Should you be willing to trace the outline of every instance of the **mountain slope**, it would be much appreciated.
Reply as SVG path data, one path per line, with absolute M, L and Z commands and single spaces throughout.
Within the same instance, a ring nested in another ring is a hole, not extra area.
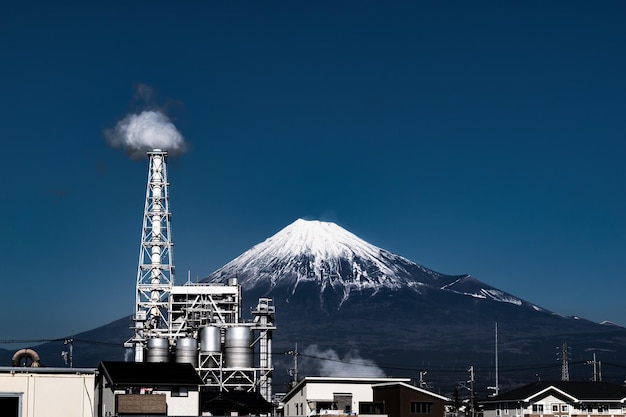
M 500 365 L 547 364 L 555 379 L 560 376 L 559 363 L 555 362 L 555 348 L 566 341 L 576 355 L 571 358 L 582 362 L 591 358 L 591 352 L 600 352 L 604 360 L 619 362 L 626 349 L 624 329 L 618 326 L 603 325 L 577 318 L 563 317 L 520 298 L 483 283 L 469 275 L 452 276 L 439 273 L 366 242 L 335 224 L 299 219 L 271 237 L 253 247 L 206 278 L 204 282 L 222 282 L 228 278 L 237 277 L 244 291 L 244 303 L 251 307 L 258 297 L 272 296 L 275 305 L 278 330 L 274 334 L 274 347 L 276 351 L 292 349 L 296 342 L 301 346 L 318 345 L 344 354 L 356 349 L 363 356 L 381 363 L 401 363 L 411 377 L 421 367 L 455 367 L 463 370 L 472 364 L 493 364 L 494 350 L 494 327 L 497 320 L 500 330 Z M 527 375 L 501 376 L 501 384 L 519 378 L 533 378 L 536 372 L 529 366 Z M 288 361 L 282 360 L 283 366 L 289 367 Z M 281 357 L 275 361 L 280 368 Z
M 212 274 L 204 282 L 221 282 L 230 277 L 238 276 L 244 290 L 264 290 L 275 294 L 282 293 L 287 303 L 305 284 L 313 284 L 322 296 L 320 300 L 322 307 L 338 309 L 354 295 L 366 293 L 373 296 L 383 290 L 400 291 L 408 290 L 419 294 L 433 288 L 479 298 L 485 298 L 540 310 L 540 308 L 512 295 L 484 284 L 468 275 L 453 276 L 441 274 L 368 243 L 333 223 L 298 219 L 271 237 L 247 251 Z
M 337 358 L 361 358 L 374 362 L 388 375 L 418 378 L 421 371 L 427 371 L 433 389 L 449 395 L 456 381 L 467 381 L 467 368 L 474 365 L 477 389 L 494 384 L 494 326 L 498 323 L 498 344 L 501 390 L 540 378 L 559 379 L 561 370 L 556 358 L 557 349 L 565 340 L 570 350 L 570 376 L 572 380 L 590 379 L 591 371 L 585 364 L 595 353 L 601 362 L 604 381 L 622 382 L 626 347 L 626 333 L 623 328 L 610 323 L 600 324 L 573 317 L 563 317 L 484 283 L 468 275 L 447 275 L 439 273 L 372 245 L 332 223 L 298 220 L 213 273 L 205 281 L 220 282 L 237 276 L 243 288 L 243 319 L 251 319 L 248 309 L 256 305 L 258 297 L 272 297 L 275 305 L 277 330 L 273 332 L 274 384 L 286 382 L 294 357 L 280 353 L 292 350 L 296 342 L 302 352 L 298 360 L 300 375 L 320 375 L 322 362 L 326 373 L 334 364 L 346 367 L 345 360 L 339 365 Z M 127 352 L 121 344 L 130 337 L 129 318 L 125 317 L 110 324 L 75 336 L 74 352 L 75 366 L 96 367 L 101 359 L 121 360 Z M 34 347 L 48 366 L 64 366 L 59 352 L 68 348 L 59 340 Z M 0 351 L 0 362 L 8 366 L 12 352 Z M 380 369 L 372 369 L 374 375 L 379 375 Z

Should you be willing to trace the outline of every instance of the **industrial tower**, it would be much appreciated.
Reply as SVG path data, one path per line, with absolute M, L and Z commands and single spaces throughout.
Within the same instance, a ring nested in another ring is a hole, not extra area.
M 163 338 L 168 339 L 171 333 L 171 326 L 169 318 L 170 302 L 170 294 L 174 278 L 174 271 L 171 235 L 167 172 L 166 158 L 168 152 L 156 149 L 147 153 L 149 157 L 149 166 L 139 259 L 138 264 L 136 287 L 136 306 L 134 320 L 134 329 L 135 333 L 132 341 L 134 345 L 136 362 L 143 362 L 147 340 L 155 338 Z
M 271 354 L 272 333 L 275 329 L 273 300 L 269 298 L 260 298 L 256 307 L 250 312 L 254 318 L 246 322 L 242 317 L 242 305 L 241 286 L 235 277 L 221 284 L 192 283 L 188 281 L 183 285 L 175 286 L 171 233 L 166 159 L 167 152 L 156 149 L 147 153 L 149 157 L 149 167 L 136 286 L 136 307 L 132 327 L 135 335 L 125 343 L 125 347 L 134 349 L 135 362 L 187 362 L 192 364 L 204 382 L 204 389 L 211 392 L 243 391 L 260 394 L 267 402 L 271 401 L 271 377 L 273 369 Z

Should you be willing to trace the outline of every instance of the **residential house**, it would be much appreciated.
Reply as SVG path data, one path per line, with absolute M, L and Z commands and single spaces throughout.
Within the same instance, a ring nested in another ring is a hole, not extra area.
M 538 381 L 501 394 L 497 396 L 478 401 L 482 405 L 484 417 L 625 417 L 626 386 L 605 382 L 583 381 Z
M 451 401 L 449 398 L 416 386 L 403 382 L 388 382 L 373 385 L 373 403 L 381 406 L 384 413 L 391 417 L 444 417 L 446 412 L 445 405 Z
M 102 362 L 99 367 L 99 372 L 96 384 L 96 413 L 97 417 L 133 415 L 196 416 L 200 415 L 200 399 L 199 386 L 203 383 L 193 366 L 189 363 L 116 362 Z
M 374 404 L 374 399 L 372 385 L 393 382 L 407 382 L 411 380 L 404 378 L 373 378 L 321 377 L 304 377 L 282 398 L 284 416 L 296 417 L 300 416 L 354 414 L 384 414 L 384 410 Z

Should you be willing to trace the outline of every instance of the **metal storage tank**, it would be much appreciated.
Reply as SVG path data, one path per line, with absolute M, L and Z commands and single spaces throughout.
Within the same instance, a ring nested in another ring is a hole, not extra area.
M 215 326 L 208 326 L 200 329 L 200 349 L 202 353 L 214 353 L 216 354 L 221 352 L 221 341 L 220 328 Z
M 225 366 L 228 368 L 249 368 L 253 367 L 253 363 L 252 330 L 248 327 L 239 326 L 235 327 L 230 327 L 226 329 L 225 336 L 224 356 Z
M 179 338 L 176 343 L 176 352 L 175 363 L 191 363 L 194 367 L 198 367 L 198 347 L 197 340 L 193 338 L 188 337 L 184 338 Z
M 147 362 L 169 362 L 170 358 L 169 351 L 169 343 L 167 339 L 159 338 L 153 338 L 147 340 Z

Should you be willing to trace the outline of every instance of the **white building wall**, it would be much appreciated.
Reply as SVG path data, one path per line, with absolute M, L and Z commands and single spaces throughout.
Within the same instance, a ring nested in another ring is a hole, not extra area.
M 94 415 L 94 388 L 95 378 L 94 374 L 64 374 L 22 373 L 0 373 L 0 395 L 7 394 L 21 394 L 22 398 L 21 405 L 21 417 L 81 417 Z
M 200 416 L 200 402 L 199 391 L 189 391 L 187 397 L 172 397 L 171 391 L 167 390 L 161 391 L 155 389 L 154 394 L 166 394 L 167 410 L 167 414 L 170 416 Z
M 152 390 L 153 394 L 166 394 L 167 415 L 172 416 L 192 416 L 194 417 L 200 415 L 200 393 L 196 390 L 189 390 L 187 397 L 173 397 L 170 390 Z M 115 415 L 115 411 L 116 395 L 126 395 L 126 390 L 117 390 L 113 391 L 107 387 L 102 390 L 102 415 L 106 417 Z
M 581 404 L 576 401 L 567 401 L 559 398 L 553 395 L 550 395 L 537 401 L 530 402 L 523 407 L 517 408 L 509 408 L 509 403 L 505 402 L 501 403 L 492 410 L 484 410 L 483 417 L 522 417 L 525 415 L 557 417 L 569 417 L 573 415 L 580 417 L 596 417 L 601 414 L 604 417 L 623 417 L 626 413 L 626 411 L 620 402 L 612 401 L 603 401 L 599 400 L 590 402 L 591 410 L 587 409 L 588 403 Z M 608 407 L 608 410 L 599 410 L 598 405 L 604 405 Z M 540 407 L 534 410 L 534 406 Z
M 373 401 L 373 395 L 372 384 L 376 383 L 400 381 L 405 382 L 409 379 L 390 379 L 372 380 L 367 383 L 355 383 L 346 377 L 346 381 L 336 382 L 338 381 L 327 382 L 316 380 L 309 381 L 301 387 L 300 391 L 291 396 L 284 404 L 284 408 L 285 416 L 292 417 L 297 417 L 306 416 L 314 412 L 314 408 L 309 407 L 309 401 L 327 401 L 332 402 L 334 399 L 334 394 L 352 394 L 352 412 L 358 412 L 360 402 L 369 402 Z

